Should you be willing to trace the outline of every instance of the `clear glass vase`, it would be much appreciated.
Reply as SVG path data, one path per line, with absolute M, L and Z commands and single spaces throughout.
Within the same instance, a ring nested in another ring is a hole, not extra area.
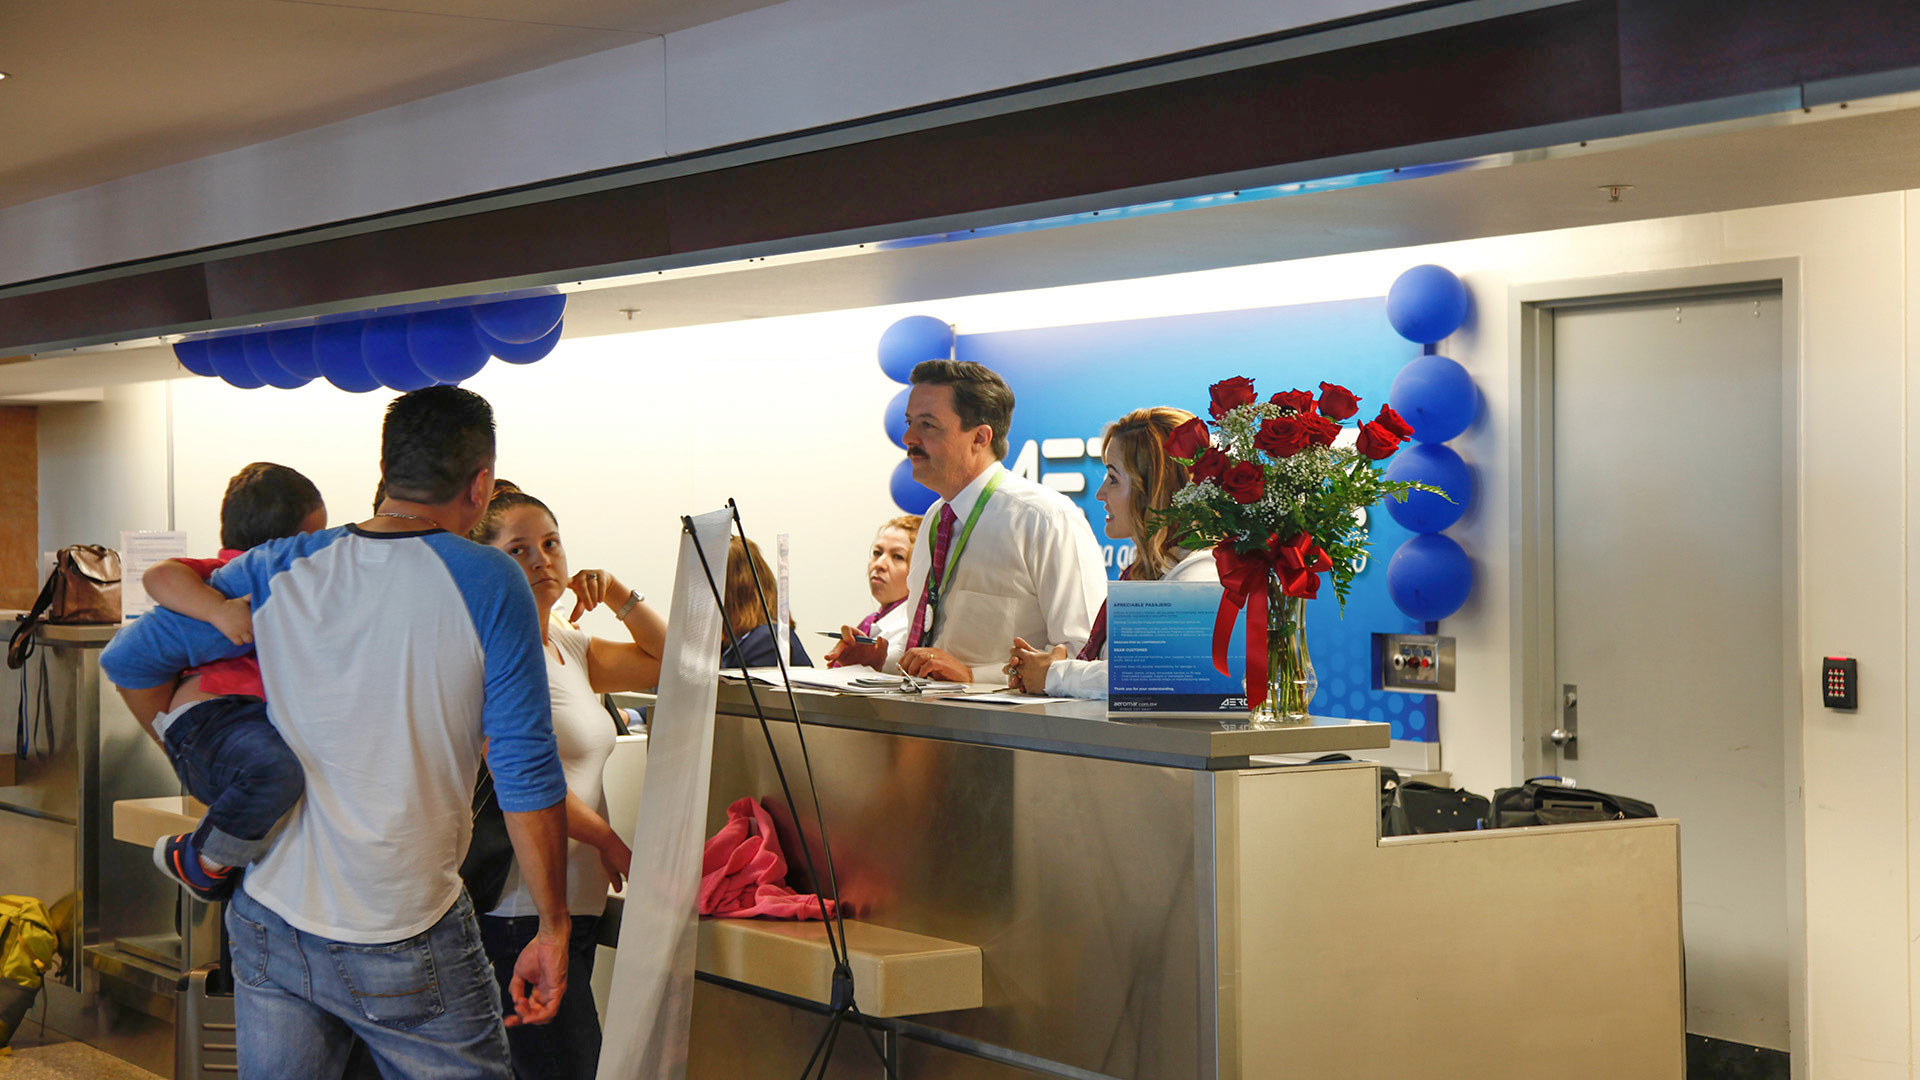
M 1304 724 L 1308 722 L 1308 708 L 1317 691 L 1318 683 L 1308 650 L 1305 621 L 1305 600 L 1285 594 L 1277 574 L 1270 574 L 1268 583 L 1267 656 L 1268 683 L 1265 701 L 1251 711 L 1250 720 L 1254 725 L 1267 726 Z

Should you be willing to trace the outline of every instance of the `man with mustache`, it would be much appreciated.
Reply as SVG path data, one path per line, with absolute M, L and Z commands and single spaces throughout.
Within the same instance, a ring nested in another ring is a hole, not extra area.
M 827 659 L 929 678 L 962 682 L 1003 682 L 1004 653 L 1014 637 L 1082 648 L 1107 589 L 1101 554 L 1085 515 L 1064 495 L 1015 475 L 1002 466 L 1015 395 L 992 370 L 972 362 L 934 360 L 921 363 L 912 371 L 904 440 L 915 479 L 941 496 L 929 509 L 913 551 L 907 598 L 875 626 L 875 644 L 859 644 L 849 626 Z

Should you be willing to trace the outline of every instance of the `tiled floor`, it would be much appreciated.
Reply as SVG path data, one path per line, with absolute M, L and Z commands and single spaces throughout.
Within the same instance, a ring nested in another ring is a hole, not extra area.
M 83 1043 L 67 1041 L 40 1045 L 20 1045 L 0 1058 L 0 1076 L 7 1080 L 163 1080 L 155 1074 L 130 1064 Z

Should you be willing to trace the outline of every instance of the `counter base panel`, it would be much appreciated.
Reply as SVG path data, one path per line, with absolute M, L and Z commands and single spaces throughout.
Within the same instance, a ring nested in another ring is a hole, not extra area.
M 1525 1080 L 1562 1070 L 1573 1060 L 1588 1075 L 1673 1080 L 1683 1078 L 1685 1013 L 1677 823 L 1666 819 L 1381 839 L 1377 836 L 1377 777 L 1371 767 L 1335 766 L 1266 771 L 1239 775 L 1224 822 L 1222 903 L 1236 909 L 1234 941 L 1222 940 L 1222 1006 L 1238 1005 L 1223 1027 L 1223 1076 L 1368 1080 L 1382 1076 Z

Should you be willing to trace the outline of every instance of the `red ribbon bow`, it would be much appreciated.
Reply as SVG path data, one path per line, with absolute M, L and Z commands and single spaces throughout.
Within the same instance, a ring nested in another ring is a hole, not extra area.
M 1257 707 L 1265 701 L 1268 678 L 1267 624 L 1269 575 L 1277 575 L 1285 595 L 1309 599 L 1316 597 L 1321 573 L 1332 569 L 1331 559 L 1309 534 L 1303 532 L 1282 543 L 1273 535 L 1265 548 L 1249 552 L 1236 551 L 1228 541 L 1214 547 L 1213 552 L 1224 593 L 1217 613 L 1213 642 L 1213 657 L 1216 670 L 1228 674 L 1228 648 L 1235 618 L 1244 607 L 1247 627 L 1246 644 L 1248 654 L 1246 679 L 1249 707 Z

